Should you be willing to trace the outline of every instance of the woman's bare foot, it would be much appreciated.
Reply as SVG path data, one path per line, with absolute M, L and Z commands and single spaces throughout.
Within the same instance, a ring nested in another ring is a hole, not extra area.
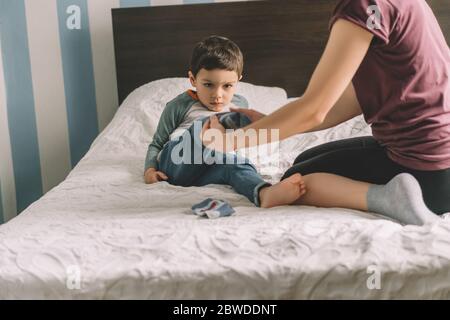
M 272 186 L 264 188 L 259 192 L 261 207 L 264 208 L 269 208 L 277 206 L 288 205 L 293 203 L 299 198 L 306 193 L 306 187 L 302 176 L 298 172 L 288 178 Z

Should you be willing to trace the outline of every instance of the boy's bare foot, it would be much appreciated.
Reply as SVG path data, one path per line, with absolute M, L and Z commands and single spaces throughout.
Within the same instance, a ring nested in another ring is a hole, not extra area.
M 272 186 L 264 188 L 260 191 L 260 202 L 262 208 L 269 208 L 277 206 L 288 205 L 293 203 L 300 197 L 306 193 L 306 187 L 302 176 L 298 172 L 288 178 Z

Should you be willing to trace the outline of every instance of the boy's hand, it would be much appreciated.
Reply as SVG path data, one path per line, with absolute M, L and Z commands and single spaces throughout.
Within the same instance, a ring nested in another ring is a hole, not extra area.
M 251 122 L 255 122 L 266 116 L 266 115 L 255 110 L 251 109 L 239 108 L 235 108 L 231 107 L 230 110 L 234 112 L 238 112 L 243 114 L 249 118 Z
M 159 171 L 158 171 L 154 168 L 148 168 L 144 175 L 145 183 L 147 184 L 151 184 L 159 182 L 168 180 L 168 178 L 163 172 Z

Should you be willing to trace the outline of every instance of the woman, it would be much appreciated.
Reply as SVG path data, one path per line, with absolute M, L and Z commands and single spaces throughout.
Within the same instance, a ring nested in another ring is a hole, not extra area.
M 252 111 L 238 110 L 256 120 L 244 130 L 279 129 L 279 140 L 284 139 L 296 134 L 321 130 L 335 126 L 362 113 L 368 123 L 372 125 L 373 137 L 357 138 L 328 143 L 309 150 L 299 155 L 294 164 L 286 173 L 283 180 L 299 172 L 303 176 L 308 192 L 297 200 L 295 204 L 325 207 L 341 207 L 381 213 L 404 223 L 420 225 L 437 220 L 437 216 L 450 211 L 450 51 L 437 21 L 426 1 L 339 0 L 330 22 L 331 33 L 323 55 L 302 98 L 286 105 L 268 116 Z M 204 128 L 224 129 L 213 118 Z M 225 138 L 237 139 L 235 133 L 223 133 Z M 227 151 L 216 143 L 211 147 Z

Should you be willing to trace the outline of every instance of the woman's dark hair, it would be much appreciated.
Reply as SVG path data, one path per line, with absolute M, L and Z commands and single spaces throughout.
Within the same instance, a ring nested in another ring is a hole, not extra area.
M 195 46 L 191 60 L 190 69 L 195 78 L 202 68 L 209 70 L 220 69 L 230 71 L 236 71 L 239 77 L 242 75 L 243 69 L 243 55 L 239 47 L 232 41 L 224 37 L 213 35 L 215 36 L 210 36 L 204 39 Z

